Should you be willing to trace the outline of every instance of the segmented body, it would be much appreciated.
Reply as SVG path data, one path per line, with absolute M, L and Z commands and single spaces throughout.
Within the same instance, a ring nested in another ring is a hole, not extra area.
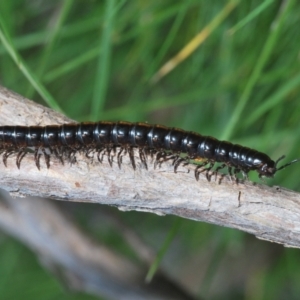
M 111 152 L 118 148 L 117 158 L 119 166 L 121 165 L 121 155 L 124 151 L 128 153 L 134 170 L 136 166 L 133 149 L 138 148 L 141 161 L 147 169 L 147 154 L 152 151 L 156 153 L 156 163 L 172 158 L 175 171 L 180 163 L 188 163 L 192 160 L 202 162 L 196 167 L 195 175 L 197 180 L 205 165 L 207 173 L 216 163 L 221 163 L 217 170 L 228 166 L 230 175 L 233 167 L 235 174 L 240 171 L 245 174 L 252 170 L 257 171 L 260 176 L 272 177 L 277 170 L 276 163 L 268 155 L 255 150 L 225 141 L 220 141 L 212 137 L 176 128 L 171 128 L 160 125 L 152 125 L 145 123 L 115 122 L 100 121 L 102 122 L 41 126 L 0 126 L 0 150 L 3 154 L 3 161 L 6 166 L 8 156 L 12 153 L 17 153 L 16 163 L 19 168 L 21 161 L 27 152 L 27 148 L 33 148 L 35 152 L 35 161 L 38 168 L 40 168 L 40 156 L 44 154 L 47 167 L 50 168 L 50 154 L 44 149 L 48 149 L 62 160 L 61 151 L 67 151 L 70 158 L 78 151 L 83 150 L 87 152 L 92 151 L 97 151 L 99 162 L 103 157 L 103 150 L 107 154 L 111 165 Z M 185 157 L 179 156 L 185 153 Z

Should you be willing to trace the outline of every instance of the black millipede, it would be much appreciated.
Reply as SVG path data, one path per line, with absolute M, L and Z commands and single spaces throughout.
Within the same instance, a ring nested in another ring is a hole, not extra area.
M 146 123 L 117 122 L 101 121 L 100 122 L 42 126 L 0 126 L 0 151 L 3 155 L 3 162 L 6 167 L 9 155 L 16 153 L 16 164 L 19 169 L 23 158 L 29 150 L 33 148 L 36 166 L 40 170 L 40 158 L 43 154 L 48 169 L 50 165 L 50 153 L 59 157 L 62 163 L 66 153 L 68 158 L 72 161 L 78 151 L 84 151 L 88 157 L 89 152 L 96 152 L 98 160 L 102 163 L 104 152 L 108 157 L 108 161 L 112 166 L 112 153 L 116 154 L 119 168 L 122 162 L 122 153 L 128 153 L 133 169 L 137 169 L 134 154 L 134 148 L 138 149 L 139 156 L 143 165 L 147 168 L 147 154 L 155 155 L 155 164 L 159 163 L 172 158 L 175 172 L 180 164 L 196 163 L 195 176 L 198 181 L 200 172 L 205 171 L 209 181 L 209 171 L 214 167 L 216 163 L 220 163 L 213 173 L 216 173 L 227 166 L 230 177 L 234 173 L 235 179 L 237 173 L 241 172 L 246 179 L 249 171 L 256 171 L 260 177 L 272 177 L 277 172 L 298 161 L 294 160 L 278 168 L 278 162 L 285 157 L 280 157 L 277 161 L 273 161 L 268 155 L 253 149 L 225 141 L 220 141 L 213 137 L 201 135 L 197 133 L 176 128 L 172 128 L 160 125 L 153 125 Z

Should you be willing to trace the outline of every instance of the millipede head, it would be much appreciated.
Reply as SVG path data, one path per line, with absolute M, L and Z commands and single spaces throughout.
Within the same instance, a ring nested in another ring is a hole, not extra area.
M 277 167 L 278 163 L 283 159 L 285 158 L 285 155 L 282 156 L 274 162 L 273 160 L 270 160 L 262 165 L 259 170 L 259 177 L 273 177 L 277 171 L 279 171 L 296 162 L 300 161 L 300 159 L 296 159 L 278 168 Z

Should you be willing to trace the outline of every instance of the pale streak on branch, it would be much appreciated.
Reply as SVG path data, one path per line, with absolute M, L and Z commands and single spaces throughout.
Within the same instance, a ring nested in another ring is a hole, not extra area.
M 0 187 L 8 191 L 12 196 L 36 196 L 69 201 L 90 202 L 115 206 L 124 211 L 131 210 L 152 212 L 160 215 L 171 214 L 186 218 L 238 229 L 254 234 L 259 238 L 283 244 L 290 247 L 300 247 L 300 194 L 277 187 L 270 187 L 249 182 L 236 184 L 225 177 L 221 184 L 213 180 L 209 183 L 204 175 L 200 176 L 200 181 L 196 182 L 193 172 L 194 166 L 181 167 L 175 175 L 171 163 L 163 163 L 161 168 L 153 169 L 153 164 L 149 163 L 149 170 L 144 169 L 137 158 L 137 171 L 132 170 L 128 157 L 124 156 L 121 170 L 114 162 L 112 169 L 106 160 L 101 164 L 79 155 L 77 163 L 72 165 L 67 164 L 61 165 L 56 159 L 52 157 L 50 170 L 46 168 L 45 163 L 41 160 L 41 172 L 37 169 L 31 155 L 27 155 L 22 162 L 20 171 L 16 166 L 14 157 L 9 157 L 7 169 L 1 163 L 0 168 Z M 36 104 L 3 88 L 0 88 L 0 125 L 36 125 L 59 124 L 73 121 L 64 116 L 47 108 Z

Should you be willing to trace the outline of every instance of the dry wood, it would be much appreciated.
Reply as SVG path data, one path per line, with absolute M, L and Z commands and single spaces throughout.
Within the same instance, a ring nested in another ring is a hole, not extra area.
M 16 166 L 14 157 L 9 157 L 7 169 L 1 163 L 0 168 L 0 187 L 8 191 L 12 196 L 19 197 L 27 195 L 44 197 L 68 201 L 91 202 L 116 206 L 123 211 L 132 210 L 152 212 L 160 215 L 171 214 L 186 218 L 238 229 L 254 234 L 259 238 L 279 243 L 292 247 L 300 247 L 300 199 L 299 194 L 279 187 L 270 187 L 249 182 L 236 184 L 225 177 L 220 185 L 218 181 L 208 182 L 203 175 L 197 183 L 194 177 L 192 165 L 179 168 L 178 174 L 174 174 L 173 167 L 170 163 L 165 163 L 159 168 L 154 169 L 153 164 L 149 163 L 149 170 L 145 170 L 141 164 L 137 163 L 137 171 L 133 170 L 127 156 L 123 157 L 122 169 L 118 168 L 115 162 L 112 169 L 106 161 L 102 164 L 80 155 L 77 156 L 77 163 L 72 165 L 68 164 L 62 165 L 55 158 L 51 158 L 51 166 L 48 170 L 42 160 L 40 172 L 36 167 L 32 155 L 27 155 L 22 162 L 20 171 Z M 60 124 L 73 121 L 60 114 L 26 99 L 1 87 L 0 92 L 0 103 L 1 125 L 39 125 Z

